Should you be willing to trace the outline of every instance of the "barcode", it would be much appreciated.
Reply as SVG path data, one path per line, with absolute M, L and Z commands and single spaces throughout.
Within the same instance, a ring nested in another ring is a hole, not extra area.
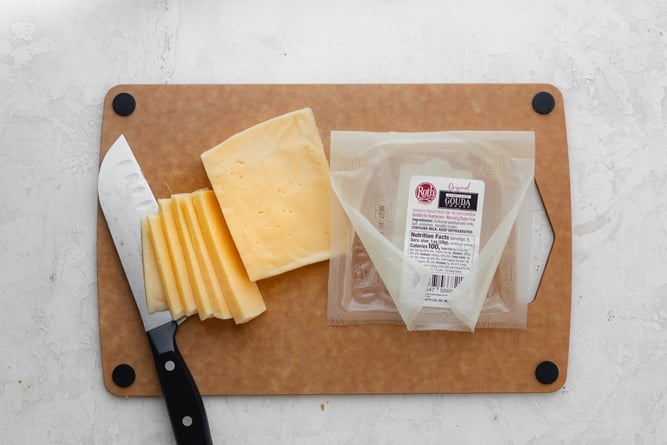
M 449 289 L 453 289 L 457 287 L 463 279 L 465 277 L 461 276 L 452 275 L 432 274 L 430 286 L 432 287 Z

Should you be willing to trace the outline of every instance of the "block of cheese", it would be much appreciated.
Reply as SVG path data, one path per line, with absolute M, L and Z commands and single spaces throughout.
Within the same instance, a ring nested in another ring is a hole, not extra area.
M 198 314 L 200 319 L 204 320 L 213 316 L 213 310 L 208 292 L 209 290 L 206 284 L 199 261 L 199 257 L 190 234 L 190 229 L 186 220 L 186 216 L 183 208 L 179 203 L 186 199 L 187 194 L 172 195 L 171 202 L 172 211 L 179 239 L 183 252 L 188 275 L 196 305 Z
M 185 311 L 181 302 L 180 292 L 175 277 L 172 263 L 171 256 L 163 230 L 162 219 L 159 214 L 149 214 L 146 218 L 152 246 L 161 280 L 162 286 L 165 296 L 165 301 L 174 319 L 178 319 L 185 316 Z
M 192 198 L 205 242 L 222 287 L 223 293 L 236 323 L 244 323 L 258 316 L 266 310 L 265 303 L 256 283 L 250 280 L 225 222 L 214 193 L 210 190 L 201 190 L 193 193 Z
M 192 287 L 189 276 L 188 268 L 177 227 L 170 198 L 163 198 L 158 200 L 161 221 L 167 246 L 168 246 L 172 263 L 174 275 L 178 288 L 185 315 L 191 315 L 197 312 L 197 307 Z
M 192 199 L 192 194 L 178 194 L 172 196 L 174 203 L 178 206 L 178 210 L 186 225 L 192 248 L 192 253 L 195 257 L 190 260 L 189 264 L 190 268 L 197 267 L 196 274 L 200 276 L 204 287 L 207 299 L 201 304 L 206 306 L 205 311 L 209 311 L 214 317 L 222 319 L 228 319 L 233 317 L 223 295 L 223 291 L 208 251 Z M 201 314 L 201 306 L 199 309 Z
M 143 217 L 141 222 L 142 258 L 145 292 L 147 308 L 148 312 L 164 311 L 168 309 L 165 298 L 165 294 L 160 275 L 156 258 L 151 239 L 149 226 L 147 217 Z
M 282 115 L 258 124 L 239 133 L 203 153 L 201 159 L 245 268 L 251 280 L 256 281 L 328 259 L 330 255 L 329 245 L 330 201 L 329 167 L 312 110 L 306 108 Z

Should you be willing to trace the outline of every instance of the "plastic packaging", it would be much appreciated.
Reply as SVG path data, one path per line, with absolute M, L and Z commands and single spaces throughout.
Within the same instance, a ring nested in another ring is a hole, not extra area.
M 404 323 L 409 330 L 442 329 L 472 331 L 478 323 L 486 327 L 519 327 L 525 324 L 525 293 L 528 286 L 528 269 L 524 262 L 530 253 L 530 235 L 532 202 L 527 191 L 533 182 L 534 164 L 534 134 L 530 132 L 445 132 L 411 133 L 331 132 L 331 182 L 334 195 L 332 213 L 332 258 L 330 262 L 328 318 L 331 324 L 372 323 Z

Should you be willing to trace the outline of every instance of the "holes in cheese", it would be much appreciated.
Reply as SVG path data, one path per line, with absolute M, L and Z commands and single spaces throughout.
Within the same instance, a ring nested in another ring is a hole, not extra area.
M 329 227 L 330 199 L 329 168 L 320 136 L 312 111 L 307 107 L 258 124 L 237 134 L 202 154 L 201 158 L 230 232 L 249 277 L 253 282 L 330 258 Z
M 194 258 L 189 258 L 189 264 L 190 268 L 197 267 L 205 290 L 207 299 L 200 304 L 207 306 L 205 311 L 210 311 L 211 315 L 221 319 L 228 319 L 232 317 L 230 310 L 224 298 L 222 289 L 209 254 L 195 209 L 191 194 L 180 194 L 171 196 L 174 202 L 178 207 L 179 214 L 183 216 L 183 220 L 187 229 L 191 241 L 192 251 Z
M 163 229 L 173 267 L 173 271 L 176 282 L 178 286 L 179 293 L 185 314 L 190 315 L 197 313 L 197 307 L 192 287 L 189 276 L 188 269 L 180 239 L 170 198 L 164 198 L 158 200 L 158 204 L 160 211 L 160 215 Z
M 156 258 L 151 239 L 149 226 L 147 218 L 142 218 L 141 223 L 142 255 L 142 259 L 144 279 L 144 285 L 148 312 L 162 311 L 168 309 L 165 299 L 165 294 L 160 275 Z
M 166 303 L 174 319 L 178 319 L 185 316 L 185 311 L 181 302 L 180 294 L 173 269 L 171 256 L 164 233 L 162 223 L 162 217 L 158 214 L 150 214 L 146 218 L 150 236 L 151 246 L 152 246 L 164 293 Z
M 256 283 L 250 280 L 226 224 L 213 191 L 209 190 L 202 190 L 192 193 L 192 202 L 196 211 L 204 241 L 221 285 L 225 299 L 236 323 L 244 323 L 258 316 L 266 310 L 264 301 Z

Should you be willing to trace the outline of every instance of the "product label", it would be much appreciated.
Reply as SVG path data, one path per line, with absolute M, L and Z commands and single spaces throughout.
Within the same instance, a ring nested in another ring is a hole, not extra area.
M 432 272 L 431 281 L 427 291 L 425 306 L 443 308 L 448 306 L 447 297 L 461 282 L 469 272 L 479 252 L 484 192 L 484 182 L 480 180 L 427 176 L 412 176 L 409 184 L 404 251 L 419 263 L 430 268 Z

